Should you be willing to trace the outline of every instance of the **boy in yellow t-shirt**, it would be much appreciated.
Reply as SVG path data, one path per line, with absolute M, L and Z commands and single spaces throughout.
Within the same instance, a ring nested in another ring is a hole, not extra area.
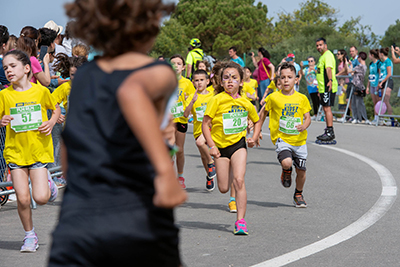
M 178 176 L 178 180 L 181 185 L 183 189 L 186 189 L 185 180 L 183 175 L 184 169 L 185 158 L 184 157 L 184 146 L 186 134 L 188 126 L 188 118 L 184 117 L 184 111 L 186 107 L 186 100 L 188 96 L 195 93 L 195 89 L 192 83 L 189 79 L 182 77 L 181 74 L 185 67 L 185 61 L 182 56 L 177 54 L 178 55 L 173 55 L 170 59 L 171 63 L 173 64 L 178 77 L 178 96 L 175 105 L 171 108 L 171 112 L 173 117 L 176 128 L 175 133 L 175 142 L 178 147 L 178 150 L 176 154 L 176 161 Z
M 280 73 L 280 91 L 270 94 L 266 99 L 265 104 L 260 113 L 260 119 L 263 123 L 268 113 L 270 118 L 269 125 L 271 140 L 276 146 L 276 151 L 278 155 L 278 159 L 282 167 L 281 184 L 288 189 L 291 185 L 292 164 L 294 164 L 297 173 L 294 200 L 295 206 L 303 208 L 307 207 L 302 194 L 306 178 L 306 172 L 307 148 L 306 144 L 307 134 L 306 130 L 309 126 L 311 122 L 310 114 L 311 106 L 306 96 L 294 90 L 294 86 L 297 82 L 296 73 L 294 66 L 285 62 L 282 65 Z M 258 136 L 259 132 L 255 129 L 254 136 Z
M 255 102 L 258 98 L 257 93 L 258 84 L 256 80 L 252 79 L 251 78 L 251 72 L 250 68 L 246 67 L 244 67 L 244 82 L 243 91 L 244 95 L 248 100 L 252 102 L 253 106 L 254 105 L 257 103 Z
M 194 123 L 194 127 L 193 134 L 196 141 L 196 145 L 201 155 L 202 162 L 207 174 L 206 181 L 206 189 L 209 191 L 213 191 L 215 187 L 214 178 L 216 177 L 215 166 L 214 162 L 209 153 L 208 148 L 204 136 L 202 132 L 201 126 L 206 108 L 208 103 L 214 95 L 213 89 L 211 92 L 207 90 L 207 85 L 209 82 L 208 73 L 204 70 L 196 70 L 192 76 L 193 83 L 196 89 L 196 92 L 188 97 L 184 114 L 185 117 L 188 117 L 189 113 L 193 114 Z
M 203 134 L 210 149 L 210 153 L 214 158 L 216 167 L 218 186 L 221 193 L 228 192 L 233 182 L 236 193 L 237 213 L 237 220 L 235 223 L 234 234 L 248 234 L 247 225 L 244 219 L 246 211 L 247 201 L 247 196 L 244 179 L 246 167 L 247 153 L 246 140 L 247 119 L 250 118 L 255 124 L 255 129 L 259 131 L 260 125 L 257 113 L 253 105 L 247 100 L 241 96 L 241 91 L 243 84 L 243 69 L 237 64 L 233 62 L 229 62 L 224 65 L 221 74 L 222 83 L 214 88 L 217 94 L 209 101 L 203 118 L 202 129 Z M 254 146 L 253 138 L 247 139 L 248 146 Z

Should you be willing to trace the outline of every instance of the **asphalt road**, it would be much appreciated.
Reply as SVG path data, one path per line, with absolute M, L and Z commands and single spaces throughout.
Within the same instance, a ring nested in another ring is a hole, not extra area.
M 265 134 L 260 148 L 248 149 L 246 180 L 248 199 L 246 219 L 249 231 L 249 236 L 236 236 L 232 233 L 236 215 L 228 212 L 229 195 L 219 193 L 217 187 L 211 194 L 205 190 L 205 175 L 190 127 L 187 136 L 185 148 L 186 161 L 185 170 L 187 190 L 189 197 L 187 202 L 176 210 L 176 221 L 181 229 L 181 255 L 185 266 L 251 266 L 270 260 L 278 259 L 291 263 L 287 266 L 400 266 L 399 244 L 400 236 L 399 226 L 400 216 L 399 204 L 396 200 L 395 185 L 400 183 L 399 167 L 400 153 L 400 128 L 366 126 L 334 123 L 337 145 L 333 146 L 342 150 L 333 150 L 328 147 L 312 144 L 316 136 L 322 133 L 325 126 L 323 122 L 313 122 L 309 129 L 307 171 L 307 180 L 304 191 L 304 196 L 309 208 L 303 209 L 295 209 L 292 201 L 294 186 L 286 190 L 280 183 L 281 170 L 273 146 L 268 135 L 267 121 L 263 128 Z M 57 221 L 59 207 L 62 195 L 56 202 L 39 207 L 34 212 L 34 224 L 39 237 L 40 250 L 33 254 L 20 254 L 19 249 L 22 244 L 23 234 L 22 227 L 18 217 L 15 203 L 7 203 L 0 211 L 0 266 L 46 266 L 51 240 L 51 233 Z M 371 209 L 376 203 L 382 200 L 382 171 L 388 169 L 386 176 L 392 176 L 395 183 L 388 199 L 383 203 L 384 209 Z M 332 235 L 337 239 L 343 236 L 341 229 L 347 229 L 348 239 L 333 246 L 327 238 Z M 324 248 L 319 247 L 315 253 L 315 246 L 306 247 L 319 241 L 325 244 Z M 258 266 L 279 266 L 283 264 L 269 261 Z M 365 221 L 368 215 L 376 220 Z M 378 164 L 374 169 L 370 162 Z M 354 227 L 348 227 L 357 221 Z M 293 252 L 297 260 L 293 260 Z

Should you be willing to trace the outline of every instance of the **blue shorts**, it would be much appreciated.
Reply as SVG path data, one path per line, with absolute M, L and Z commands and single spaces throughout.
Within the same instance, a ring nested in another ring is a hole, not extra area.
M 30 165 L 20 166 L 16 164 L 12 163 L 9 163 L 8 166 L 11 170 L 23 168 L 28 168 L 29 170 L 43 168 L 47 167 L 47 163 L 36 162 L 36 163 Z

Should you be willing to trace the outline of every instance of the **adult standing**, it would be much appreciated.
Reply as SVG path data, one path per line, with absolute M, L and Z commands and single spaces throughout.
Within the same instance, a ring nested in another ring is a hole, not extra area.
M 382 63 L 380 66 L 380 74 L 379 79 L 378 90 L 381 90 L 382 94 L 383 95 L 386 84 L 387 82 L 386 94 L 385 92 L 384 98 L 384 102 L 386 105 L 388 114 L 392 116 L 392 107 L 390 104 L 389 99 L 390 101 L 391 92 L 393 88 L 393 81 L 392 77 L 393 73 L 393 65 L 392 61 L 388 58 L 389 48 L 387 47 L 385 48 L 380 48 L 379 53 L 379 57 Z M 391 116 L 392 126 L 394 126 L 394 118 L 392 117 Z
M 62 38 L 61 34 L 63 30 L 63 27 L 58 25 L 52 20 L 49 20 L 44 26 L 44 28 L 47 28 L 52 30 L 56 32 L 57 34 L 57 36 L 54 42 L 55 44 L 55 56 L 59 53 L 63 53 L 68 55 L 68 53 L 67 51 L 62 45 L 63 38 Z
M 353 119 L 352 123 L 360 123 L 364 119 L 366 124 L 372 124 L 368 119 L 364 102 L 365 92 L 364 79 L 367 68 L 365 62 L 367 55 L 365 52 L 360 52 L 358 59 L 359 64 L 355 67 L 354 67 L 352 71 L 348 71 L 353 75 L 353 80 L 354 88 L 351 102 L 352 106 L 353 115 Z
M 8 29 L 6 26 L 2 25 L 0 25 L 0 53 L 3 57 L 7 52 L 7 45 L 9 38 L 9 34 Z M 0 59 L 0 82 L 2 85 L 6 85 L 10 83 L 9 82 L 7 79 L 3 68 L 2 57 Z
M 350 82 L 349 78 L 339 78 L 338 83 L 342 88 L 342 92 L 341 93 L 338 97 L 339 103 L 339 111 L 341 111 L 345 112 L 349 96 L 350 96 L 352 85 L 348 85 L 350 84 Z M 337 58 L 339 62 L 338 67 L 338 72 L 335 76 L 347 76 L 350 69 L 349 65 L 351 64 L 348 60 L 347 56 L 347 52 L 343 49 L 340 49 L 337 53 Z M 349 107 L 347 111 L 347 114 L 344 114 L 342 118 L 338 119 L 339 123 L 340 122 L 346 121 L 346 117 L 351 118 L 350 113 L 351 105 L 349 105 Z
M 307 59 L 308 63 L 308 66 L 304 67 L 302 62 L 300 62 L 300 67 L 302 68 L 300 71 L 300 75 L 304 75 L 307 85 L 307 89 L 309 93 L 310 97 L 312 101 L 314 115 L 311 118 L 311 120 L 316 120 L 316 117 L 318 113 L 319 105 L 318 86 L 317 88 L 318 83 L 316 77 L 317 71 L 316 64 L 315 66 L 316 61 L 314 57 L 310 55 Z
M 242 58 L 238 56 L 237 55 L 237 48 L 235 46 L 231 46 L 233 47 L 230 47 L 228 53 L 229 51 L 229 56 L 231 57 L 231 61 L 232 61 L 240 65 L 241 67 L 245 67 L 245 64 Z
M 316 40 L 316 46 L 317 50 L 321 55 L 318 62 L 317 71 L 317 78 L 320 97 L 320 103 L 322 106 L 325 113 L 326 121 L 326 126 L 325 130 L 323 134 L 317 137 L 318 140 L 326 142 L 332 142 L 335 138 L 333 127 L 333 116 L 331 108 L 334 105 L 335 97 L 337 91 L 338 85 L 335 74 L 336 74 L 336 62 L 333 53 L 328 49 L 326 41 L 323 37 Z
M 379 70 L 381 62 L 379 59 L 379 50 L 377 49 L 373 49 L 369 51 L 369 57 L 371 61 L 369 66 L 369 70 L 368 83 L 366 91 L 367 94 L 371 94 L 371 97 L 373 101 L 373 106 L 375 107 L 376 104 L 379 100 L 378 88 L 379 82 Z M 376 124 L 379 119 L 379 118 L 377 113 L 374 108 L 374 121 L 373 119 L 372 124 Z
M 189 80 L 190 79 L 192 74 L 196 69 L 195 67 L 198 60 L 202 60 L 204 56 L 204 52 L 201 48 L 201 42 L 199 39 L 195 38 L 190 41 L 190 43 L 189 52 L 186 59 L 186 67 L 187 65 L 186 72 L 186 76 Z
M 264 94 L 265 94 L 267 88 L 274 76 L 275 69 L 274 65 L 270 62 L 270 55 L 268 51 L 262 47 L 261 46 L 258 50 L 258 55 L 260 59 L 257 63 L 253 52 L 251 56 L 254 66 L 256 66 L 258 70 L 259 93 L 258 95 L 263 97 L 259 100 L 262 102 L 265 98 Z
M 392 44 L 391 48 L 392 60 L 394 64 L 399 64 L 400 62 L 400 48 L 397 46 L 393 46 Z M 396 53 L 399 57 L 397 59 L 395 55 Z

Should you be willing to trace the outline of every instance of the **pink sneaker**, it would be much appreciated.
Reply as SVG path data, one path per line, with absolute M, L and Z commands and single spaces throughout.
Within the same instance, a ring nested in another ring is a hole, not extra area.
M 185 180 L 183 177 L 178 177 L 178 181 L 182 188 L 182 189 L 186 189 Z
M 54 202 L 56 200 L 58 193 L 58 189 L 53 180 L 49 172 L 48 173 L 48 182 L 51 193 L 51 195 L 49 199 L 49 202 Z
M 234 234 L 237 235 L 248 235 L 247 224 L 243 217 L 243 219 L 236 221 L 235 224 Z

